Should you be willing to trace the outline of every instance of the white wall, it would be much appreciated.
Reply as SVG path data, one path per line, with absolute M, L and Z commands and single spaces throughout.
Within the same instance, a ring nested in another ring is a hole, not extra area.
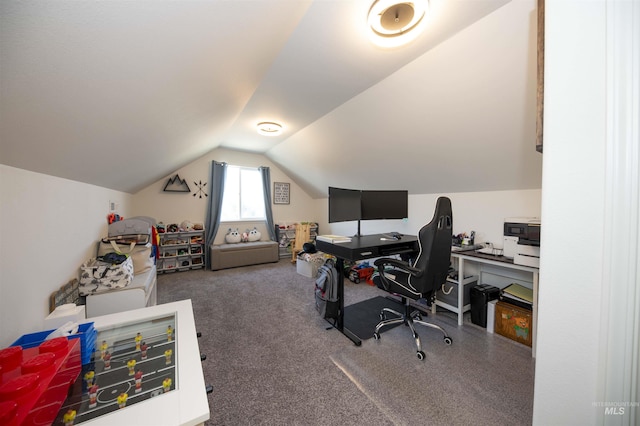
M 44 319 L 49 313 L 49 295 L 73 278 L 77 278 L 80 265 L 94 255 L 96 241 L 106 235 L 110 200 L 120 205 L 120 213 L 126 216 L 131 195 L 95 186 L 14 168 L 0 164 L 0 347 L 8 346 L 23 334 L 43 330 Z
M 639 181 L 638 176 L 638 51 L 640 12 L 635 2 L 635 12 L 631 12 L 632 2 L 599 0 L 546 2 L 545 105 L 542 210 L 542 236 L 536 373 L 533 423 L 537 425 L 559 424 L 566 425 L 637 425 L 640 418 L 638 401 L 638 365 L 638 260 L 637 210 Z M 615 405 L 617 415 L 604 413 L 606 402 L 617 404 L 631 403 L 637 406 Z M 636 141 L 628 142 L 629 156 L 625 157 L 625 138 L 632 136 L 634 127 Z M 635 21 L 635 34 L 626 31 L 633 13 Z M 635 54 L 635 67 L 625 65 Z M 623 303 L 617 306 L 613 302 L 624 298 Z M 620 25 L 620 17 L 625 17 L 625 25 Z
M 290 205 L 272 204 L 272 209 L 275 222 L 317 221 L 318 213 L 314 201 L 290 178 L 273 163 L 264 156 L 259 154 L 253 154 L 219 148 L 182 168 L 135 194 L 132 208 L 134 216 L 141 215 L 154 217 L 165 224 L 174 223 L 180 223 L 185 220 L 189 220 L 193 222 L 204 222 L 206 215 L 206 207 L 207 197 L 200 198 L 193 195 L 197 190 L 196 182 L 208 182 L 205 188 L 208 192 L 210 169 L 212 161 L 225 162 L 231 165 L 254 167 L 266 166 L 270 168 L 271 181 L 271 189 L 273 194 L 273 182 L 285 182 L 290 183 Z M 188 183 L 192 193 L 168 193 L 163 191 L 168 180 L 177 174 Z M 234 222 L 221 225 L 219 234 L 215 240 L 219 242 L 229 227 L 238 227 L 241 232 L 248 228 L 261 225 L 253 222 L 241 223 Z

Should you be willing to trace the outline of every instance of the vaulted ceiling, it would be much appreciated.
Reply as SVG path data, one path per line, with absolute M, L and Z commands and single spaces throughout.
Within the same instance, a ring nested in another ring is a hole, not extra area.
M 264 154 L 314 197 L 325 197 L 328 185 L 373 189 L 408 189 L 412 194 L 541 188 L 541 155 L 535 151 L 536 29 L 535 0 L 431 0 L 427 28 L 417 40 L 401 48 L 385 49 L 371 44 L 366 29 L 366 16 L 373 0 L 113 1 L 29 1 L 1 0 L 0 7 L 0 163 L 24 169 L 134 193 L 218 147 Z M 255 131 L 257 121 L 279 121 L 285 125 L 282 136 L 264 137 Z

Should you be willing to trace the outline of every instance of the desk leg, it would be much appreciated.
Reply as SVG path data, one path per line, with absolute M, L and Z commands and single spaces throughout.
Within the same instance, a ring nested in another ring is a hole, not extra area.
M 459 258 L 458 279 L 458 303 L 457 307 L 458 311 L 457 310 L 458 316 L 458 325 L 463 325 L 464 303 L 464 295 L 465 291 L 463 283 L 465 275 L 464 272 L 464 259 Z
M 344 260 L 337 257 L 336 266 L 338 273 L 338 288 L 339 310 L 338 316 L 335 327 L 344 335 L 348 338 L 357 346 L 361 346 L 361 340 L 354 334 L 351 331 L 344 327 Z
M 536 356 L 537 334 L 537 328 L 538 306 L 538 300 L 539 272 L 533 272 L 533 297 L 532 330 L 532 357 L 535 358 Z

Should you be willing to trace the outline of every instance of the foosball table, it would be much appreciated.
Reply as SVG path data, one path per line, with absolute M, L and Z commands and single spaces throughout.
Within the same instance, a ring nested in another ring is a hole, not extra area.
M 3 380 L 0 385 L 0 424 L 13 426 L 47 424 L 70 426 L 81 424 L 88 426 L 122 424 L 201 424 L 210 417 L 194 322 L 191 300 L 173 303 L 92 318 L 97 334 L 88 362 L 81 364 L 79 339 L 55 338 L 60 344 L 64 342 L 68 356 L 58 363 L 65 373 L 60 380 L 49 366 L 49 379 L 40 372 L 37 380 L 30 376 L 42 390 L 56 389 L 56 393 L 45 398 L 36 397 L 31 383 L 28 392 L 7 388 L 4 393 L 13 395 L 12 399 L 1 393 L 6 381 L 14 380 L 24 368 L 24 362 L 32 358 L 42 358 L 37 349 L 8 348 L 0 351 L 0 365 L 8 365 L 3 359 L 3 351 L 21 352 L 19 362 L 14 354 L 13 367 L 18 373 L 6 374 L 8 370 L 4 366 L 0 370 Z M 25 403 L 35 398 L 29 409 Z

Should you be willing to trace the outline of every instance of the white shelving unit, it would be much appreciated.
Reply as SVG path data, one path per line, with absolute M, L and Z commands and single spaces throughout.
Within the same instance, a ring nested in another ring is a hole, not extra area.
M 279 244 L 279 258 L 291 258 L 292 254 L 292 244 L 294 244 L 296 233 L 295 225 L 280 225 L 276 224 L 275 228 L 277 240 Z M 314 241 L 318 234 L 318 223 L 311 223 L 310 230 L 310 238 Z
M 159 258 L 157 262 L 157 267 L 158 273 L 179 271 L 183 271 L 204 268 L 205 230 L 198 230 L 196 231 L 186 231 L 159 233 L 160 242 L 159 245 Z

